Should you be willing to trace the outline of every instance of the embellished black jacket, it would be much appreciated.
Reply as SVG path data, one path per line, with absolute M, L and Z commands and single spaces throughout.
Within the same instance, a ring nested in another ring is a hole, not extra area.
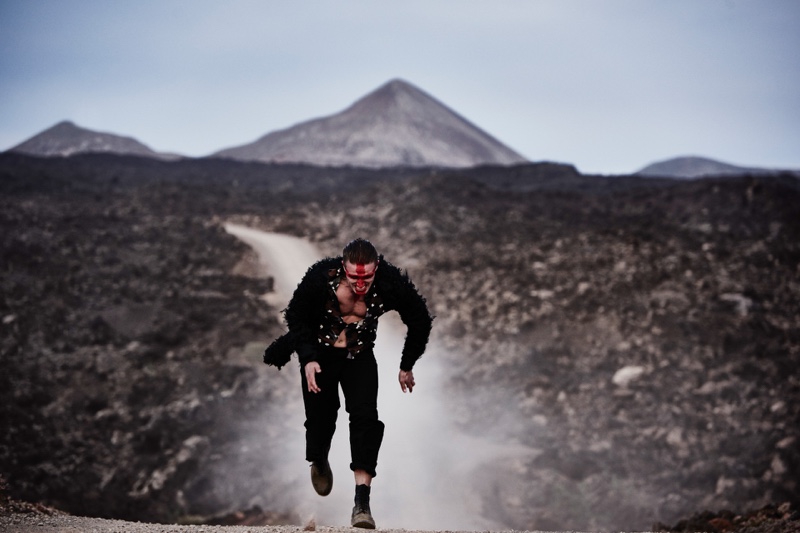
M 374 345 L 378 318 L 385 312 L 395 310 L 408 329 L 402 352 L 400 368 L 409 372 L 424 351 L 431 331 L 433 317 L 429 313 L 425 300 L 418 292 L 407 274 L 381 257 L 374 281 L 365 298 L 367 313 L 364 319 L 354 324 L 343 324 L 334 293 L 335 285 L 342 277 L 342 257 L 324 259 L 311 266 L 296 289 L 284 313 L 289 332 L 272 343 L 265 352 L 264 363 L 280 368 L 289 361 L 292 351 L 297 353 L 301 366 L 317 358 L 320 347 L 326 344 L 333 344 L 341 331 L 345 331 L 348 349 L 355 357 L 363 349 L 371 349 Z

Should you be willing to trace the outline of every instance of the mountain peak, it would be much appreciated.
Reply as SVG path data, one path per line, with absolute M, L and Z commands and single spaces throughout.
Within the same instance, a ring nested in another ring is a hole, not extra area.
M 83 130 L 80 128 L 73 122 L 68 120 L 64 120 L 59 122 L 47 130 L 45 131 L 66 131 Z
M 396 98 L 401 97 L 405 95 L 410 96 L 426 96 L 429 98 L 423 91 L 405 80 L 399 78 L 395 78 L 374 90 L 373 92 L 364 97 L 364 99 L 369 97 L 371 95 L 388 95 L 389 97 Z
M 408 82 L 400 78 L 394 78 L 378 88 L 375 92 L 384 90 L 399 91 L 406 91 L 419 92 L 419 89 L 414 86 Z
M 366 95 L 341 112 L 327 117 L 311 120 L 264 136 L 252 143 L 218 152 L 213 155 L 235 159 L 268 162 L 296 162 L 330 166 L 363 166 L 367 167 L 418 166 L 466 167 L 487 164 L 507 165 L 527 162 L 527 160 L 474 125 L 428 94 L 402 79 L 393 79 Z
M 357 101 L 341 114 L 348 113 L 352 114 L 361 113 L 365 114 L 374 113 L 384 114 L 391 113 L 411 113 L 423 111 L 425 106 L 438 107 L 445 107 L 443 104 L 413 85 L 401 79 L 394 79 L 379 87 Z
M 144 144 L 130 137 L 125 137 L 109 133 L 103 133 L 83 128 L 68 120 L 64 120 L 45 130 L 12 148 L 8 151 L 43 157 L 64 157 L 84 153 L 111 153 L 125 155 L 134 155 L 167 159 L 176 157 L 154 151 Z
M 401 97 L 404 95 L 424 95 L 423 91 L 403 79 L 396 78 L 387 82 L 371 92 L 358 101 L 365 100 L 372 98 L 396 98 Z
M 700 156 L 681 156 L 653 163 L 639 170 L 636 174 L 644 176 L 651 176 L 681 178 L 699 178 L 705 176 L 736 175 L 741 174 L 770 172 L 769 170 L 749 167 L 742 167 Z

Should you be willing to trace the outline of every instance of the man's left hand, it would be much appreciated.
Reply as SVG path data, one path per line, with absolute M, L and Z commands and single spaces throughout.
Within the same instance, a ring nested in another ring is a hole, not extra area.
M 406 371 L 400 370 L 399 375 L 399 381 L 401 388 L 404 393 L 407 391 L 410 393 L 413 392 L 413 387 L 415 386 L 415 382 L 413 374 L 413 371 Z

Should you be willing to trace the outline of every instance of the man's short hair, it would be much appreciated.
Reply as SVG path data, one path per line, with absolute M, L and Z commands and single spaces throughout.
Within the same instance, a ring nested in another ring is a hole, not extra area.
M 355 264 L 367 264 L 379 261 L 378 260 L 378 254 L 376 248 L 367 240 L 362 238 L 358 238 L 353 240 L 344 247 L 342 255 L 343 255 L 343 261 Z

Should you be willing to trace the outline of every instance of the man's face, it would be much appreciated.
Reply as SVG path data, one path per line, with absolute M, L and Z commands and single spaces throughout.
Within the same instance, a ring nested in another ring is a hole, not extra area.
M 374 281 L 377 268 L 377 262 L 373 262 L 365 264 L 355 264 L 349 261 L 343 263 L 346 281 L 355 294 L 361 296 L 365 295 Z

